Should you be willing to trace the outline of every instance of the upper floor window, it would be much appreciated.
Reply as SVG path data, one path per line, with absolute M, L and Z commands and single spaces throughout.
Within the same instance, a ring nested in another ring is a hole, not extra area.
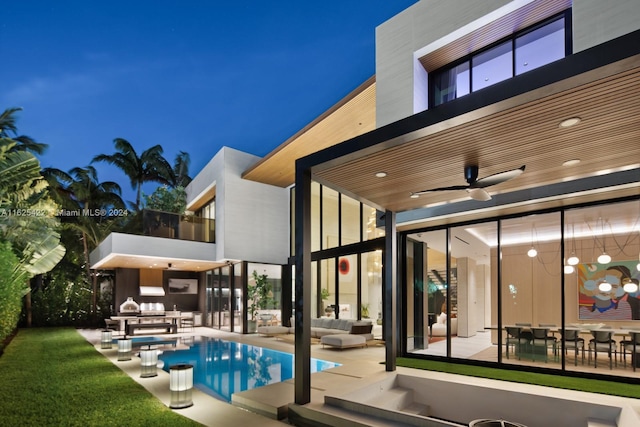
M 513 77 L 565 57 L 569 52 L 568 33 L 566 29 L 567 16 L 563 14 L 547 21 L 514 34 L 510 37 L 472 54 L 431 74 L 431 105 L 436 106 Z

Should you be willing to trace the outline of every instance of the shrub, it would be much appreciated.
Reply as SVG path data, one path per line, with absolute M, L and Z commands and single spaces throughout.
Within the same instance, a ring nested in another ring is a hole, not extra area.
M 18 258 L 13 252 L 11 246 L 8 242 L 0 242 L 0 343 L 16 329 L 19 320 L 22 307 L 22 298 L 25 288 L 25 284 L 20 281 L 13 278 L 14 269 L 18 266 L 19 262 Z

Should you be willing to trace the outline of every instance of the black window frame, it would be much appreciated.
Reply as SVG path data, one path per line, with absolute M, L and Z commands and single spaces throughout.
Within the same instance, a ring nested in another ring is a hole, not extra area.
M 477 56 L 494 48 L 505 43 L 511 43 L 511 48 L 512 56 L 511 60 L 512 66 L 512 78 L 517 76 L 515 58 L 516 40 L 525 35 L 541 28 L 554 22 L 564 18 L 564 25 L 565 57 L 572 55 L 572 22 L 571 7 L 544 20 L 496 41 L 455 61 L 428 73 L 428 81 L 429 93 L 428 100 L 430 109 L 450 102 L 458 98 L 443 102 L 439 104 L 435 103 L 435 92 L 436 77 L 462 64 L 467 63 L 469 71 L 469 95 L 482 89 L 474 90 L 472 83 L 473 81 L 473 74 L 472 59 Z

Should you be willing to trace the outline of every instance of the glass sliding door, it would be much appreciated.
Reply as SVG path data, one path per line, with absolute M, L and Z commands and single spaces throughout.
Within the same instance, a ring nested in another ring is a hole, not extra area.
M 562 320 L 562 282 L 563 262 L 561 252 L 561 213 L 542 214 L 501 221 L 501 254 L 502 258 L 501 271 L 502 279 L 501 288 L 503 335 L 503 362 L 523 364 L 546 362 L 545 367 L 560 368 L 557 330 Z
M 382 291 L 382 250 L 375 250 L 377 251 L 363 253 L 360 257 L 361 261 L 360 269 L 361 271 L 361 311 L 364 310 L 369 316 L 373 323 L 372 333 L 376 339 L 382 339 L 383 310 Z
M 492 309 L 490 296 L 491 292 L 491 266 L 497 263 L 496 251 L 491 249 L 497 245 L 497 224 L 492 222 L 450 228 L 450 267 L 451 271 L 449 279 L 451 284 L 449 297 L 451 301 L 451 357 L 497 361 L 497 346 L 492 344 L 490 327 Z
M 447 270 L 447 233 L 445 229 L 436 231 L 417 233 L 409 235 L 407 241 L 406 266 L 406 291 L 407 350 L 414 353 L 447 356 L 447 321 L 449 308 L 452 312 L 457 311 L 456 304 L 449 304 L 447 300 L 450 293 Z

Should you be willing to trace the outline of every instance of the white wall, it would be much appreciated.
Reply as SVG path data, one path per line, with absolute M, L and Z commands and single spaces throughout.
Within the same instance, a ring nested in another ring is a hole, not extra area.
M 191 201 L 215 184 L 216 204 L 216 260 L 235 259 L 258 262 L 285 264 L 289 253 L 289 199 L 288 194 L 289 190 L 248 180 L 242 179 L 240 175 L 261 158 L 224 146 L 196 177 L 187 188 L 187 200 Z
M 425 97 L 426 72 L 420 70 L 420 66 L 416 64 L 418 58 L 494 20 L 530 3 L 533 0 L 485 0 L 479 1 L 457 0 L 422 0 L 376 28 L 376 126 L 381 127 L 424 110 L 426 106 Z M 573 0 L 573 51 L 576 53 L 633 31 L 640 29 L 640 0 Z
M 640 0 L 617 0 L 613 1 L 591 0 L 573 0 L 573 45 L 575 53 L 640 29 Z
M 224 258 L 239 259 L 258 262 L 286 264 L 289 253 L 289 190 L 248 180 L 242 179 L 241 174 L 250 166 L 247 154 L 225 147 L 224 154 L 225 159 L 223 176 L 218 182 L 216 204 L 216 223 L 222 219 L 222 234 L 218 234 L 218 227 L 216 226 L 216 245 L 223 247 Z

